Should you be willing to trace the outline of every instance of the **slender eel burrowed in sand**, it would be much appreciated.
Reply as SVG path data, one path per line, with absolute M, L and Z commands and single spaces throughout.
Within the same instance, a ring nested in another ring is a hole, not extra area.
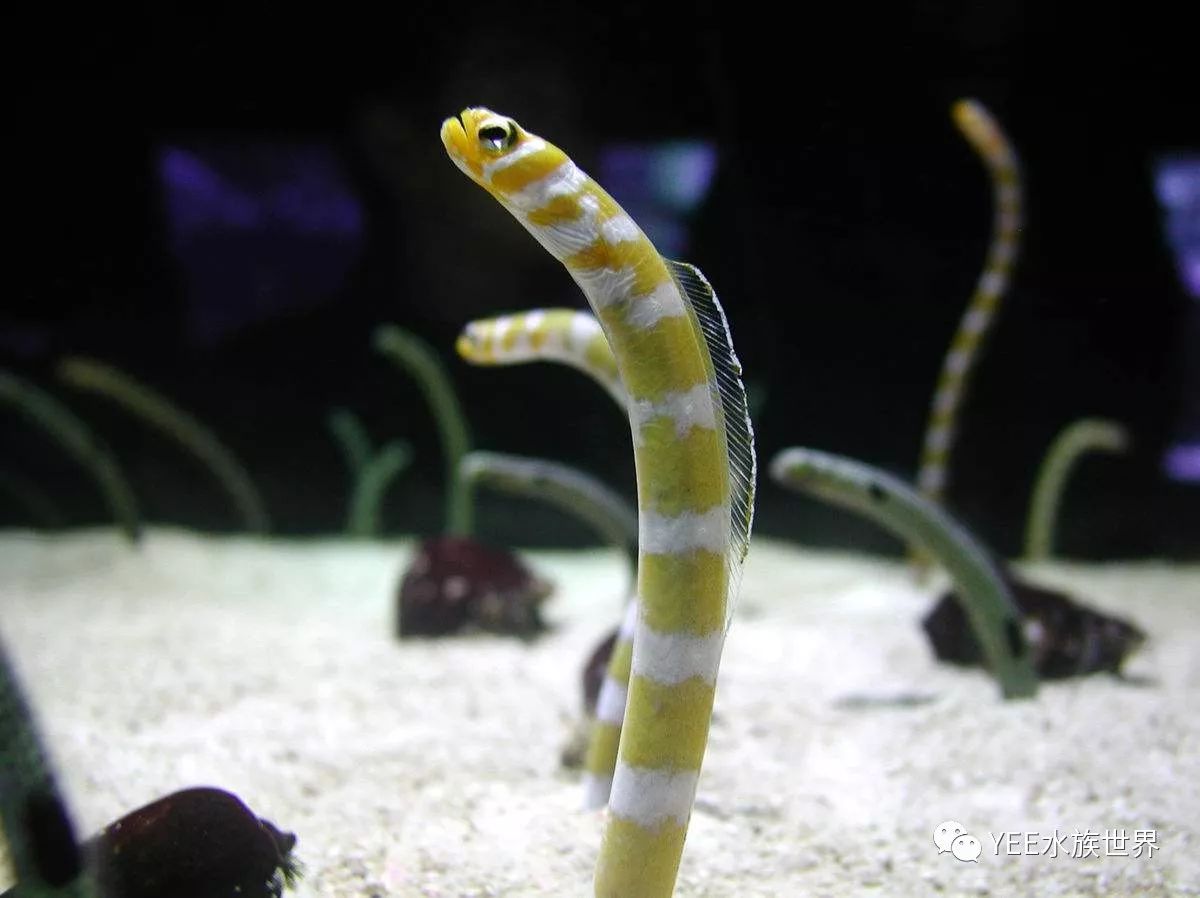
M 459 354 L 474 365 L 506 365 L 537 361 L 561 362 L 582 371 L 604 388 L 626 415 L 630 404 L 618 373 L 616 360 L 598 320 L 588 312 L 559 309 L 545 309 L 469 322 L 456 343 Z M 630 606 L 613 638 L 604 640 L 601 646 L 610 648 L 606 669 L 592 713 L 588 743 L 584 760 L 585 808 L 601 808 L 608 802 L 618 757 L 618 747 L 628 690 L 636 607 Z M 637 532 L 635 528 L 632 547 L 636 575 Z M 588 670 L 595 666 L 595 656 L 588 661 Z
M 1146 633 L 1130 620 L 1117 617 L 1085 604 L 1062 592 L 1031 583 L 999 561 L 995 564 L 1023 617 L 1031 662 L 1041 680 L 1060 679 L 1098 673 L 1121 674 L 1123 665 L 1147 640 Z M 980 665 L 986 662 L 977 638 L 963 610 L 963 602 L 957 590 L 945 592 L 921 623 L 939 660 L 965 666 Z
M 626 501 L 597 479 L 569 466 L 547 460 L 489 452 L 475 451 L 464 456 L 462 465 L 464 479 L 473 486 L 482 484 L 494 489 L 547 501 L 589 524 L 602 537 L 627 555 L 633 575 L 635 588 L 638 556 L 638 516 Z M 628 683 L 635 605 L 630 601 L 621 627 L 613 640 L 605 640 L 605 646 L 611 650 L 606 656 L 605 673 L 599 681 L 599 695 L 595 702 L 587 702 L 585 684 L 585 731 L 588 746 L 585 755 L 587 808 L 600 807 L 606 803 L 617 759 L 616 752 Z M 574 746 L 564 756 L 574 756 L 577 750 Z
M 599 322 L 587 312 L 564 309 L 538 309 L 523 313 L 473 321 L 466 325 L 456 343 L 457 352 L 474 365 L 508 365 L 534 361 L 556 361 L 578 369 L 601 385 L 624 411 L 627 403 L 626 394 L 618 373 L 616 361 Z
M 769 466 L 772 478 L 784 485 L 860 513 L 939 561 L 958 585 L 962 604 L 989 665 L 1006 698 L 1030 697 L 1036 693 L 1037 677 L 1032 666 L 1021 614 L 1001 574 L 991 562 L 986 551 L 959 524 L 896 477 L 864 463 L 810 449 L 790 448 L 776 455 Z
M 596 478 L 570 466 L 545 459 L 482 451 L 474 451 L 464 456 L 460 465 L 462 477 L 473 487 L 482 485 L 505 493 L 538 499 L 553 505 L 587 524 L 606 541 L 626 555 L 635 573 L 637 562 L 637 515 L 628 502 Z
M 1129 442 L 1128 433 L 1119 423 L 1102 419 L 1081 419 L 1062 430 L 1049 448 L 1040 466 L 1031 498 L 1025 537 L 1025 559 L 1031 561 L 1046 560 L 1053 552 L 1054 533 L 1059 509 L 1067 480 L 1079 458 L 1090 451 L 1125 452 Z
M 469 493 L 459 475 L 459 463 L 463 455 L 470 450 L 471 439 L 467 420 L 440 359 L 430 346 L 415 335 L 395 325 L 386 325 L 377 328 L 374 334 L 374 347 L 405 369 L 413 376 L 424 395 L 434 416 L 442 445 L 446 483 L 446 507 L 444 527 L 447 533 L 456 536 L 466 536 L 472 532 L 472 507 Z
M 70 386 L 106 396 L 179 444 L 210 471 L 229 497 L 247 531 L 265 535 L 271 526 L 264 502 L 243 464 L 210 430 L 165 397 L 112 366 L 99 361 L 83 357 L 67 357 L 58 364 L 58 376 Z
M 968 99 L 956 102 L 951 109 L 954 122 L 985 163 L 992 178 L 994 210 L 991 244 L 984 267 L 943 363 L 929 412 L 920 460 L 917 484 L 919 492 L 932 501 L 942 504 L 947 485 L 949 460 L 957 434 L 959 412 L 965 397 L 971 372 L 1007 287 L 1017 252 L 1022 219 L 1022 193 L 1020 171 L 1016 154 L 996 121 L 978 101 Z
M 471 448 L 467 421 L 440 359 L 424 341 L 396 326 L 383 326 L 375 331 L 375 346 L 409 371 L 417 380 L 435 416 L 443 447 L 447 484 L 446 533 L 420 543 L 400 583 L 397 599 L 396 632 L 398 637 L 447 635 L 472 624 L 488 630 L 532 636 L 544 629 L 539 607 L 552 591 L 552 584 L 534 576 L 512 553 L 481 544 L 470 536 L 473 528 L 473 498 L 461 470 L 460 460 Z
M 707 739 L 719 663 L 738 573 L 748 545 L 752 519 L 754 472 L 752 433 L 738 364 L 723 313 L 708 283 L 696 268 L 664 260 L 620 206 L 558 148 L 528 132 L 511 119 L 477 107 L 443 122 L 441 138 L 454 164 L 510 211 L 569 272 L 580 286 L 602 326 L 628 394 L 639 498 L 638 612 L 629 693 L 607 821 L 595 877 L 595 895 L 616 898 L 664 898 L 673 892 Z
M 97 484 L 107 503 L 117 526 L 130 543 L 138 543 L 141 535 L 141 523 L 136 501 L 125 475 L 113 454 L 74 413 L 52 396 L 28 381 L 4 370 L 0 370 L 0 404 L 10 404 L 45 431 L 83 466 L 87 469 Z
M 395 440 L 375 450 L 365 427 L 356 415 L 346 408 L 333 410 L 326 420 L 341 450 L 351 479 L 350 499 L 347 510 L 345 529 L 348 535 L 363 538 L 377 538 L 382 529 L 381 515 L 383 499 L 391 483 L 410 464 L 413 454 L 411 445 L 404 440 Z

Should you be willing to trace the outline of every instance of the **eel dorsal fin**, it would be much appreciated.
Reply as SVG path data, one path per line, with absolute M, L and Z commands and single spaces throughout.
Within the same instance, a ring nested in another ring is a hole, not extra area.
M 670 272 L 696 319 L 708 350 L 713 370 L 714 397 L 722 410 L 728 459 L 731 524 L 727 557 L 730 580 L 727 619 L 732 612 L 740 579 L 741 566 L 748 551 L 754 512 L 756 469 L 753 431 L 745 389 L 741 379 L 742 368 L 734 350 L 726 316 L 711 285 L 698 268 L 690 264 L 665 260 Z

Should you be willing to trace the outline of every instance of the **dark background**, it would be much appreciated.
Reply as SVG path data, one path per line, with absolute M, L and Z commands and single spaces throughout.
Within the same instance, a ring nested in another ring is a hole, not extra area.
M 1084 415 L 1124 421 L 1136 440 L 1128 457 L 1085 459 L 1066 500 L 1059 544 L 1066 555 L 1090 558 L 1200 555 L 1200 489 L 1166 480 L 1160 457 L 1195 405 L 1195 307 L 1176 279 L 1153 193 L 1151 162 L 1163 153 L 1200 147 L 1194 56 L 1178 14 L 1145 3 L 1121 13 L 1029 3 L 954 5 L 907 3 L 816 10 L 798 4 L 787 18 L 747 4 L 644 10 L 642 4 L 322 6 L 320 13 L 264 4 L 49 16 L 13 26 L 32 62 L 10 74 L 7 286 L 0 301 L 0 362 L 65 399 L 118 454 L 149 520 L 221 532 L 238 526 L 224 497 L 191 459 L 102 398 L 75 392 L 55 380 L 54 363 L 67 352 L 114 362 L 194 412 L 245 460 L 282 534 L 329 534 L 341 528 L 348 491 L 346 472 L 324 420 L 332 406 L 353 408 L 378 441 L 404 436 L 417 453 L 384 508 L 388 533 L 435 532 L 441 524 L 442 463 L 430 417 L 411 381 L 371 349 L 371 330 L 389 320 L 422 334 L 444 354 L 480 447 L 568 460 L 633 495 L 628 431 L 604 394 L 578 374 L 554 368 L 472 369 L 453 357 L 453 338 L 469 318 L 540 305 L 584 305 L 569 278 L 505 212 L 448 163 L 437 136 L 441 119 L 468 105 L 490 105 L 563 147 L 588 171 L 605 142 L 704 137 L 718 145 L 718 179 L 693 224 L 690 255 L 721 294 L 751 389 L 766 398 L 757 422 L 760 463 L 795 443 L 851 454 L 912 478 L 933 381 L 986 253 L 992 209 L 987 173 L 948 119 L 953 100 L 975 95 L 1003 121 L 1025 165 L 1027 222 L 1015 282 L 974 378 L 952 470 L 950 505 L 1001 552 L 1017 552 L 1036 463 L 1059 428 Z M 157 160 L 163 147 L 285 147 L 326 146 L 363 210 L 361 241 L 343 276 L 329 287 L 299 274 L 322 255 L 321 240 L 267 233 L 268 244 L 237 248 L 234 234 L 212 252 L 211 273 L 233 298 L 258 296 L 265 310 L 210 338 L 200 332 L 194 276 L 173 251 Z M 93 484 L 35 428 L 0 408 L 0 467 L 20 472 L 52 496 L 71 526 L 107 518 Z M 870 526 L 762 481 L 757 532 L 817 544 L 897 549 Z M 479 530 L 493 541 L 562 545 L 587 539 L 583 528 L 535 505 L 486 497 Z M 262 269 L 248 282 L 222 259 L 262 254 Z M 19 506 L 3 503 L 0 527 L 29 524 Z

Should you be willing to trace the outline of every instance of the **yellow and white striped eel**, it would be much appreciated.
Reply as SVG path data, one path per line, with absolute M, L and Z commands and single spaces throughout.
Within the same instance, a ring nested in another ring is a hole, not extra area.
M 1017 156 L 999 125 L 982 104 L 975 100 L 965 98 L 952 106 L 952 119 L 988 167 L 993 185 L 994 214 L 991 244 L 983 271 L 943 363 L 929 413 L 920 460 L 917 486 L 920 493 L 933 502 L 942 503 L 946 491 L 948 462 L 957 434 L 958 414 L 965 395 L 971 370 L 1006 289 L 1017 252 L 1022 221 L 1022 186 Z
M 627 604 L 597 699 L 584 762 L 584 807 L 589 810 L 604 807 L 609 801 L 619 757 L 619 743 L 627 704 L 635 635 L 638 618 L 638 607 L 635 599 Z
M 740 372 L 723 314 L 713 292 L 697 269 L 665 260 L 617 203 L 558 148 L 523 129 L 514 120 L 477 107 L 442 123 L 441 138 L 454 164 L 511 212 L 574 277 L 603 327 L 629 398 L 639 499 L 638 609 L 628 698 L 606 828 L 595 875 L 594 894 L 608 898 L 668 898 L 673 892 L 707 739 L 718 668 L 738 573 L 749 542 L 755 477 L 752 434 Z
M 583 371 L 604 387 L 623 410 L 628 410 L 628 399 L 617 373 L 615 358 L 597 320 L 587 312 L 561 309 L 549 309 L 474 321 L 467 324 L 456 344 L 459 354 L 469 362 L 480 365 L 515 364 L 533 361 L 552 361 L 564 363 Z M 623 617 L 598 697 L 584 764 L 584 805 L 588 810 L 603 807 L 608 803 L 618 757 L 618 747 L 627 698 L 636 618 L 636 601 L 630 603 Z
M 624 411 L 627 404 L 626 394 L 616 367 L 616 361 L 599 322 L 590 313 L 568 309 L 550 308 L 474 321 L 466 325 L 455 344 L 459 355 L 474 365 L 504 365 L 543 360 L 564 363 L 582 371 L 597 381 Z

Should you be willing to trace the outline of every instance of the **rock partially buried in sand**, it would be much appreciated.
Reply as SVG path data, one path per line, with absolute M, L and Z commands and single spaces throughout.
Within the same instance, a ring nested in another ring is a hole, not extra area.
M 1103 672 L 1119 674 L 1123 662 L 1145 642 L 1146 634 L 1131 622 L 1104 614 L 1078 602 L 1061 593 L 1030 584 L 1002 568 L 1001 572 L 1024 619 L 1024 628 L 1034 666 L 1041 679 L 1058 679 Z M 982 665 L 982 654 L 956 594 L 952 591 L 944 594 L 923 621 L 923 627 L 939 660 L 966 666 Z
M 227 895 L 242 898 L 280 898 L 285 885 L 292 886 L 299 875 L 299 865 L 292 856 L 296 835 L 280 831 L 272 823 L 258 817 L 233 794 L 216 788 L 198 787 L 176 792 L 134 811 L 110 825 L 84 847 L 90 866 L 95 870 L 100 898 L 214 898 Z
M 545 629 L 540 608 L 553 589 L 551 582 L 536 576 L 510 552 L 485 545 L 467 537 L 442 536 L 427 540 L 420 545 L 400 584 L 396 635 L 401 637 L 446 635 L 473 628 L 500 633 L 533 636 Z

